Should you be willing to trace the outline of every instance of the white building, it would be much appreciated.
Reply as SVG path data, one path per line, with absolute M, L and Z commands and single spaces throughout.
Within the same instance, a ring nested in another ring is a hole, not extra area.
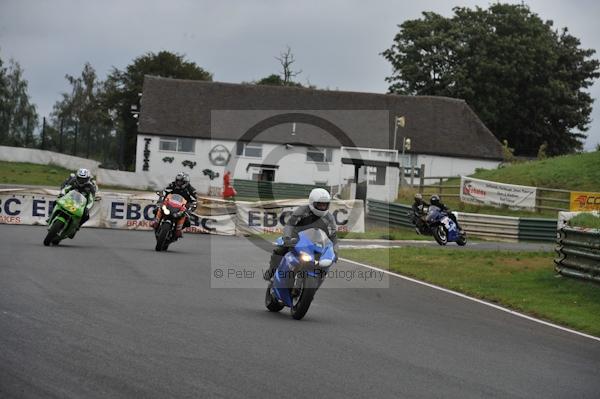
M 172 176 L 182 170 L 190 174 L 194 184 L 206 191 L 208 186 L 221 187 L 223 173 L 228 169 L 235 179 L 332 186 L 334 191 L 346 185 L 355 194 L 358 181 L 358 197 L 362 196 L 360 187 L 369 186 L 367 197 L 392 201 L 397 194 L 400 164 L 405 167 L 425 165 L 425 176 L 448 176 L 473 173 L 475 168 L 495 168 L 502 159 L 501 145 L 471 110 L 464 101 L 438 97 L 418 97 L 206 82 L 168 79 L 146 76 L 142 95 L 136 158 L 136 172 L 154 176 Z M 402 158 L 393 147 L 395 141 L 400 153 L 404 137 L 411 138 L 411 147 Z M 399 127 L 394 140 L 395 116 L 403 116 L 406 122 L 405 127 Z M 217 173 L 219 177 L 212 180 L 208 177 Z

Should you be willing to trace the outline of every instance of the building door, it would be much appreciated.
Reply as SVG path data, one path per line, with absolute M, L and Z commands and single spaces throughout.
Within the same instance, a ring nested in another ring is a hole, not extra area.
M 271 169 L 262 169 L 258 180 L 262 181 L 266 181 L 273 182 L 275 179 L 275 170 Z

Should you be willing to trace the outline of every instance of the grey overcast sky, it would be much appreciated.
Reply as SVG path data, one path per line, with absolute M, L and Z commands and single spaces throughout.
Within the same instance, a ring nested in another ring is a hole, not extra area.
M 418 18 L 424 10 L 451 16 L 453 6 L 489 6 L 490 1 L 457 1 L 439 0 L 404 1 L 317 0 L 299 1 L 277 0 L 252 1 L 238 0 L 224 1 L 164 0 L 99 0 L 95 1 L 59 0 L 0 0 L 0 54 L 3 59 L 14 58 L 25 70 L 25 77 L 29 82 L 29 92 L 41 116 L 49 115 L 54 103 L 68 87 L 64 74 L 79 75 L 85 62 L 90 62 L 101 78 L 105 78 L 111 67 L 124 68 L 136 57 L 150 51 L 166 50 L 180 53 L 214 74 L 214 80 L 228 82 L 251 81 L 279 71 L 279 66 L 274 57 L 289 44 L 297 60 L 295 67 L 302 70 L 299 81 L 312 83 L 322 88 L 383 93 L 388 90 L 384 78 L 391 73 L 390 65 L 378 54 L 389 47 L 400 23 L 407 19 Z M 593 0 L 530 0 L 524 2 L 544 20 L 553 20 L 556 28 L 568 27 L 572 34 L 580 39 L 584 48 L 600 49 L 600 2 Z M 585 150 L 593 149 L 600 140 L 600 83 L 595 83 L 590 92 L 596 100 Z

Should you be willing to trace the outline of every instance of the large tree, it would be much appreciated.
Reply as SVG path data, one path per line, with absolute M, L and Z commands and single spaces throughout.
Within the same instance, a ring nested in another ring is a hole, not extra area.
M 586 90 L 600 74 L 598 60 L 592 58 L 594 50 L 580 48 L 580 41 L 571 35 L 566 28 L 559 31 L 553 29 L 553 21 L 544 21 L 524 5 L 494 4 L 487 9 L 454 8 L 454 15 L 449 18 L 430 12 L 424 12 L 421 19 L 404 21 L 394 39 L 393 45 L 381 54 L 392 64 L 394 74 L 386 79 L 390 84 L 389 91 L 393 93 L 416 95 L 439 95 L 465 99 L 500 141 L 507 140 L 518 155 L 536 156 L 540 146 L 548 142 L 546 152 L 550 155 L 562 154 L 581 149 L 586 130 L 589 126 L 593 100 Z
M 137 123 L 136 114 L 132 112 L 132 106 L 139 107 L 139 95 L 142 91 L 143 80 L 145 75 L 151 75 L 172 78 L 211 81 L 213 75 L 200 67 L 196 63 L 185 60 L 184 55 L 163 51 L 156 53 L 150 52 L 137 58 L 123 70 L 114 68 L 105 83 L 103 103 L 114 117 L 114 122 L 119 133 L 119 157 L 118 162 L 121 169 L 132 169 L 135 164 L 135 156 L 137 129 Z
M 52 114 L 51 126 L 47 130 L 47 148 L 77 155 L 83 155 L 88 158 L 92 157 L 107 162 L 111 151 L 111 137 L 112 123 L 106 108 L 102 102 L 104 85 L 98 78 L 94 68 L 87 62 L 79 76 L 65 75 L 65 79 L 70 83 L 70 91 L 62 93 L 62 98 L 55 103 Z
M 30 102 L 30 98 L 28 92 L 28 83 L 23 76 L 23 70 L 17 61 L 11 60 L 6 68 L 3 62 L 0 58 L 0 144 L 15 146 L 34 146 L 34 131 L 38 125 L 38 116 L 35 105 Z

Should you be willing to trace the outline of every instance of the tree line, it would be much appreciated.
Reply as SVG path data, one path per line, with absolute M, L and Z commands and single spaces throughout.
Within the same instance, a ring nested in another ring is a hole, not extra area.
M 593 100 L 587 90 L 599 75 L 599 61 L 593 58 L 594 50 L 581 48 L 580 41 L 565 29 L 555 30 L 551 21 L 544 21 L 526 6 L 495 3 L 487 9 L 456 7 L 451 18 L 425 11 L 422 18 L 402 22 L 390 48 L 381 54 L 392 66 L 392 75 L 387 78 L 390 93 L 409 95 L 435 95 L 465 99 L 500 141 L 514 149 L 514 154 L 527 156 L 563 154 L 581 150 L 590 121 Z M 41 148 L 99 160 L 105 167 L 132 170 L 135 165 L 137 116 L 144 75 L 211 81 L 213 75 L 183 55 L 166 51 L 138 56 L 124 69 L 113 68 L 104 81 L 99 78 L 92 65 L 86 62 L 79 76 L 65 75 L 68 88 L 56 102 L 50 115 L 41 120 L 27 93 L 28 86 L 19 63 L 11 59 L 6 65 L 0 56 L 0 144 Z M 255 84 L 317 88 L 309 83 L 304 85 L 294 79 L 302 72 L 291 69 L 296 59 L 288 46 L 276 59 L 282 70 L 246 84 Z

